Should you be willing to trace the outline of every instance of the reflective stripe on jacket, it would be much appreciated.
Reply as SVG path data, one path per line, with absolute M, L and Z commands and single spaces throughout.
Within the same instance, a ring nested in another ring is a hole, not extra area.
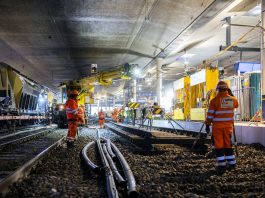
M 76 119 L 76 116 L 78 107 L 77 100 L 73 99 L 68 99 L 66 102 L 65 106 L 67 119 Z
M 234 109 L 238 107 L 238 100 L 234 97 L 230 96 L 227 91 L 224 92 L 220 92 L 216 97 L 211 100 L 207 114 L 207 115 L 205 123 L 209 126 L 212 122 L 213 123 L 213 127 L 218 128 L 226 127 L 230 127 L 233 125 L 234 119 Z

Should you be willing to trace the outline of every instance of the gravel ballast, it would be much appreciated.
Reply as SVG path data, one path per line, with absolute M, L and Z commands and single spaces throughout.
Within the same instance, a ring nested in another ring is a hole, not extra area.
M 265 150 L 263 146 L 256 144 L 239 146 L 239 152 L 240 156 L 236 171 L 227 171 L 222 176 L 217 174 L 215 170 L 215 159 L 208 158 L 203 154 L 192 152 L 189 149 L 173 145 L 155 146 L 159 152 L 140 152 L 140 150 L 123 139 L 114 134 L 102 128 L 101 133 L 103 137 L 110 138 L 120 150 L 129 164 L 135 176 L 140 197 L 209 197 L 265 197 L 265 168 L 264 164 L 265 156 Z M 86 143 L 90 142 L 96 138 L 96 129 L 83 128 L 74 148 L 69 149 L 64 145 L 56 150 L 37 167 L 25 180 L 12 186 L 11 191 L 6 197 L 106 197 L 104 177 L 93 172 L 84 170 L 80 160 L 79 153 Z M 92 161 L 98 164 L 99 160 L 95 156 L 94 148 L 90 150 L 89 156 Z

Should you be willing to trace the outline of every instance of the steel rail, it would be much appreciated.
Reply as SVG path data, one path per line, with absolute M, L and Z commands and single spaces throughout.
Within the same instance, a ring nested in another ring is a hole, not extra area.
M 84 163 L 93 170 L 97 172 L 101 171 L 100 170 L 100 167 L 95 164 L 89 159 L 87 155 L 88 149 L 92 147 L 95 143 L 95 141 L 93 141 L 89 143 L 82 149 L 81 153 L 81 157 Z
M 112 143 L 111 142 L 111 146 L 113 150 L 120 162 L 123 168 L 123 170 L 127 180 L 127 193 L 129 197 L 138 197 L 138 192 L 136 190 L 136 182 L 133 173 L 124 157 L 116 146 Z
M 97 144 L 98 150 L 100 155 L 104 170 L 105 170 L 105 174 L 107 185 L 107 189 L 108 197 L 111 198 L 118 198 L 118 191 L 117 191 L 113 175 L 111 171 L 110 166 L 104 154 L 103 150 L 101 146 L 101 142 L 99 138 L 96 142 L 97 142 Z
M 22 126 L 16 126 L 8 129 L 4 128 L 6 129 L 0 129 L 0 134 L 3 133 L 9 132 L 10 134 L 10 131 L 14 131 L 12 132 L 19 131 L 23 131 L 32 129 L 38 127 L 44 126 L 46 125 L 41 125 L 37 124 L 37 125 Z
M 44 134 L 49 133 L 53 131 L 49 129 L 47 130 L 46 130 L 33 134 L 17 139 L 13 140 L 0 144 L 0 149 L 9 145 L 14 144 L 18 142 L 29 140 L 35 137 L 37 137 L 41 135 L 46 135 Z
M 8 138 L 19 135 L 24 133 L 31 132 L 44 129 L 47 129 L 49 127 L 40 127 L 38 128 L 32 129 L 24 130 L 14 133 L 13 133 L 6 135 L 0 137 L 0 140 Z
M 39 162 L 53 150 L 62 144 L 65 138 L 66 137 L 63 137 L 53 144 L 47 148 L 37 155 L 32 159 L 19 168 L 6 178 L 0 182 L 0 192 L 4 194 L 8 191 L 8 187 L 22 178 L 26 177 L 30 172 L 35 165 Z
M 122 176 L 120 174 L 117 168 L 110 155 L 108 152 L 106 144 L 104 144 L 102 145 L 103 151 L 108 161 L 112 172 L 114 176 L 114 177 L 120 185 L 124 186 L 126 183 L 126 182 Z

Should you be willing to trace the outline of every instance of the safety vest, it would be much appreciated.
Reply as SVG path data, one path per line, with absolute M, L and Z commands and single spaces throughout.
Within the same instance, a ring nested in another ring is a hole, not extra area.
M 78 110 L 78 115 L 77 113 L 80 122 L 81 124 L 85 124 L 85 115 L 84 114 L 85 112 L 83 107 L 79 107 Z
M 77 100 L 73 99 L 68 99 L 66 102 L 65 106 L 66 112 L 67 120 L 75 120 L 77 119 L 77 115 L 76 117 L 78 107 Z
M 213 124 L 213 127 L 218 128 L 232 127 L 234 122 L 234 109 L 238 107 L 238 100 L 234 97 L 230 96 L 227 91 L 223 92 L 220 92 L 216 97 L 211 100 L 207 114 L 206 121 L 205 123 L 208 125 Z
M 99 112 L 98 114 L 98 118 L 101 120 L 102 120 L 106 117 L 105 116 L 103 112 Z

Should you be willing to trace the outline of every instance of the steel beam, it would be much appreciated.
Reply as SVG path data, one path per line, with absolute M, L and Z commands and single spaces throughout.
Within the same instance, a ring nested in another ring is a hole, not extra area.
M 236 52 L 240 51 L 255 52 L 260 52 L 260 48 L 243 47 L 234 46 L 227 50 L 228 51 L 232 51 Z M 219 50 L 221 51 L 227 48 L 229 46 L 220 46 Z

